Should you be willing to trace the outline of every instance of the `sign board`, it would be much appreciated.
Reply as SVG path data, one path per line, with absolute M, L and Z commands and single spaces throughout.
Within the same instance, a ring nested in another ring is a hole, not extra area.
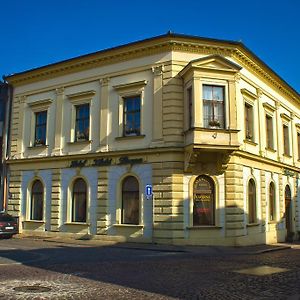
M 148 199 L 152 197 L 153 193 L 152 185 L 148 185 L 150 184 L 146 185 L 145 189 L 145 193 L 147 198 Z

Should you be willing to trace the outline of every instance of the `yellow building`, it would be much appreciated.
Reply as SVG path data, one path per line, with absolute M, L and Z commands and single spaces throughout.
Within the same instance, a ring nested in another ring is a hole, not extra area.
M 300 95 L 241 43 L 180 35 L 169 33 L 164 35 L 79 57 L 6 77 L 7 81 L 14 86 L 10 159 L 8 161 L 10 172 L 8 211 L 20 218 L 21 232 L 43 235 L 90 235 L 96 238 L 177 244 L 220 245 L 247 245 L 296 239 L 300 230 L 298 179 L 300 168 Z

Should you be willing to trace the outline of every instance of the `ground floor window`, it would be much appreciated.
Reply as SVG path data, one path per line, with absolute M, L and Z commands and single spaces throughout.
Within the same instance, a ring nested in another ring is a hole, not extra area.
M 137 179 L 133 176 L 128 176 L 123 180 L 122 187 L 122 200 L 121 219 L 123 224 L 139 224 L 139 184 Z
M 199 176 L 195 181 L 193 187 L 193 226 L 210 225 L 215 225 L 215 188 L 213 180 L 207 176 Z
M 72 216 L 71 221 L 74 222 L 86 222 L 86 217 L 87 197 L 87 187 L 86 182 L 81 178 L 77 178 L 79 179 L 76 179 L 73 186 L 72 205 Z
M 33 183 L 31 193 L 31 208 L 30 219 L 33 220 L 43 220 L 43 212 L 44 192 L 43 185 L 40 180 L 35 180 Z
M 250 179 L 248 185 L 248 221 L 251 225 L 251 223 L 255 223 L 257 222 L 256 203 L 256 188 L 255 183 L 253 179 Z

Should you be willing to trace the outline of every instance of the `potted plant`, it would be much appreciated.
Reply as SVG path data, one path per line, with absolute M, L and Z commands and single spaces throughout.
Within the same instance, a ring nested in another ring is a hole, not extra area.
M 219 120 L 215 119 L 213 119 L 209 121 L 209 126 L 212 127 L 218 127 L 219 128 L 220 127 L 220 123 Z

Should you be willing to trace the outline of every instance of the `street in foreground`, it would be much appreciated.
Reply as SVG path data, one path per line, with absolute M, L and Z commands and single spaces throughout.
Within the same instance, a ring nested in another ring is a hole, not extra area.
M 267 252 L 257 251 L 258 247 L 239 248 L 205 247 L 186 248 L 128 244 L 108 245 L 87 241 L 69 242 L 65 240 L 61 242 L 53 240 L 40 240 L 29 238 L 14 238 L 10 240 L 0 240 L 0 299 L 96 299 L 275 299 L 300 299 L 300 246 L 290 249 Z

